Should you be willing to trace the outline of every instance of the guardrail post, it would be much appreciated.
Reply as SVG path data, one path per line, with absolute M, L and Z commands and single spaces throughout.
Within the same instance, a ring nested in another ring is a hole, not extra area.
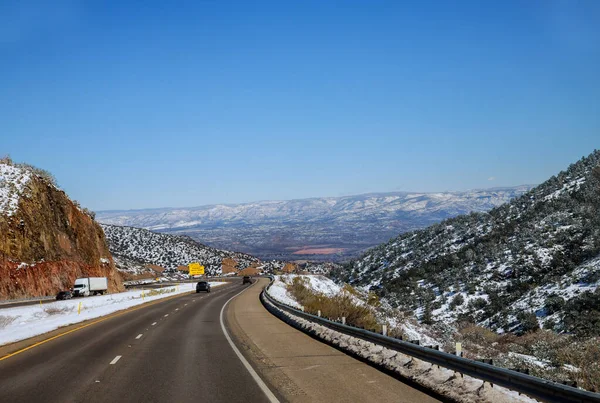
M 80 314 L 82 305 L 82 302 L 79 302 L 78 307 L 78 315 Z
M 321 310 L 318 310 L 318 316 L 321 317 Z
M 346 317 L 342 317 L 342 324 L 344 324 L 345 326 L 346 322 Z
M 304 306 L 301 306 L 302 313 L 303 312 L 305 312 L 305 310 Z
M 382 335 L 387 336 L 387 325 L 385 324 L 383 325 L 382 326 Z

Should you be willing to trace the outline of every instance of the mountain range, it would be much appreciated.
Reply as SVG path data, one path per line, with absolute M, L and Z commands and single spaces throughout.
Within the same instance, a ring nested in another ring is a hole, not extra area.
M 600 151 L 596 151 L 524 194 L 488 212 L 467 214 L 448 219 L 424 229 L 408 232 L 374 248 L 333 272 L 335 278 L 375 291 L 395 308 L 414 314 L 424 323 L 475 323 L 497 331 L 523 333 L 541 327 L 574 334 L 579 337 L 600 336 L 600 197 Z
M 428 226 L 444 219 L 466 213 L 487 211 L 527 192 L 532 186 L 525 185 L 515 187 L 455 192 L 422 193 L 412 192 L 379 193 L 351 196 L 302 199 L 286 201 L 265 201 L 241 204 L 224 204 L 185 208 L 169 208 L 97 212 L 97 220 L 105 224 L 138 227 L 160 232 L 184 234 L 215 248 L 240 251 L 265 259 L 298 260 L 342 260 L 352 257 L 400 233 Z

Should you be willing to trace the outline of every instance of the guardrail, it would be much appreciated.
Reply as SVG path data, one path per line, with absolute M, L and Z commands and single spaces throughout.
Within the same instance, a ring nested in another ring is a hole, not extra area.
M 312 322 L 322 325 L 336 331 L 371 342 L 384 347 L 445 368 L 463 374 L 528 395 L 533 398 L 548 402 L 567 403 L 600 402 L 600 394 L 587 391 L 518 372 L 461 357 L 451 354 L 393 338 L 377 333 L 333 321 L 295 309 L 276 300 L 268 294 L 267 290 L 272 283 L 273 279 L 271 283 L 261 294 L 261 299 L 265 299 L 279 309 Z M 279 316 L 267 303 L 263 305 L 272 313 Z

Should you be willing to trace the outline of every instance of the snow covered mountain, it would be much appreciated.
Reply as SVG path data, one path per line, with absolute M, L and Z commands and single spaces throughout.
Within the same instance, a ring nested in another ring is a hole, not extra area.
M 97 219 L 102 223 L 137 227 L 172 233 L 183 233 L 217 248 L 240 250 L 266 259 L 296 260 L 305 258 L 314 259 L 319 257 L 343 259 L 389 239 L 399 233 L 423 227 L 460 214 L 487 211 L 525 193 L 532 186 L 520 186 L 511 188 L 499 188 L 461 192 L 421 193 L 402 192 L 369 194 L 354 196 L 261 202 L 231 205 L 215 205 L 187 208 L 171 208 L 123 211 L 98 211 Z
M 187 265 L 192 262 L 199 262 L 204 265 L 207 274 L 214 275 L 221 273 L 221 263 L 223 258 L 231 258 L 236 260 L 240 269 L 247 267 L 259 260 L 246 254 L 215 249 L 201 244 L 188 237 L 156 233 L 143 229 L 102 224 L 108 245 L 118 269 L 122 271 L 133 272 L 148 264 L 160 266 L 166 269 L 176 269 L 180 266 Z
M 486 213 L 473 213 L 452 218 L 424 229 L 403 234 L 385 244 L 379 245 L 333 274 L 338 278 L 366 288 L 375 287 L 382 297 L 401 310 L 415 312 L 423 322 L 443 321 L 449 323 L 463 321 L 481 324 L 496 330 L 527 331 L 540 325 L 560 331 L 573 332 L 581 336 L 600 335 L 600 180 L 600 151 L 595 151 L 567 169 L 521 196 Z

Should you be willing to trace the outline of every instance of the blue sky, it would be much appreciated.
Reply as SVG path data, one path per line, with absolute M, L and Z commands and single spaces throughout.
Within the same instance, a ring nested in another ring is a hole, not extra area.
M 0 152 L 52 171 L 65 191 L 84 205 L 96 210 L 196 205 L 353 194 L 377 191 L 440 191 L 540 183 L 600 145 L 600 1 L 500 1 L 496 2 L 306 1 L 240 2 L 212 1 L 172 2 L 17 2 L 0 0 Z

